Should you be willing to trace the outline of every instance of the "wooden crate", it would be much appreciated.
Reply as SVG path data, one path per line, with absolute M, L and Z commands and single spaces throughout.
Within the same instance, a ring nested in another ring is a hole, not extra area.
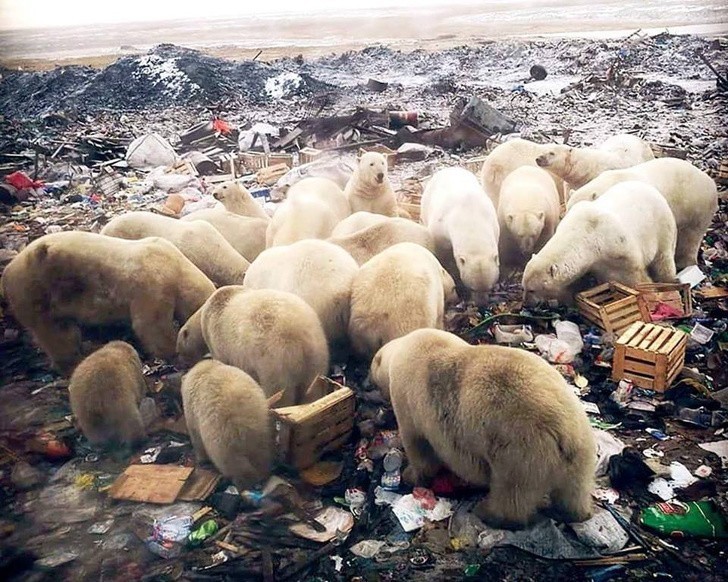
M 268 155 L 263 152 L 250 152 L 244 152 L 240 154 L 240 159 L 247 170 L 251 171 L 260 169 L 268 166 Z
M 724 184 L 728 184 L 728 158 L 722 160 L 716 175 L 716 179 L 719 183 Z
M 374 152 L 381 153 L 385 158 L 387 162 L 387 166 L 390 171 L 395 165 L 397 157 L 397 152 L 386 146 L 382 145 L 376 145 L 366 148 L 359 148 L 359 157 L 368 152 Z
M 641 388 L 664 392 L 680 372 L 684 364 L 687 341 L 687 334 L 681 330 L 649 323 L 635 322 L 621 335 L 615 344 L 612 377 L 614 381 L 628 379 Z
M 666 317 L 662 319 L 680 319 L 684 317 L 689 317 L 693 314 L 692 299 L 690 289 L 690 284 L 672 283 L 645 283 L 637 286 L 637 290 L 643 298 L 650 314 L 652 313 L 658 304 L 663 303 L 668 305 L 681 312 L 681 316 Z
M 607 333 L 619 334 L 636 321 L 642 322 L 651 321 L 645 302 L 638 291 L 616 282 L 609 282 L 576 294 L 576 303 L 581 315 L 599 327 Z
M 473 173 L 477 176 L 480 176 L 481 169 L 485 160 L 488 156 L 484 155 L 465 160 L 463 163 L 463 167 L 467 169 Z
M 313 465 L 324 453 L 338 449 L 349 440 L 354 424 L 355 398 L 352 390 L 328 378 L 319 377 L 311 389 L 325 395 L 309 404 L 272 409 L 272 414 L 276 422 L 276 438 L 279 456 L 281 460 L 299 469 Z
M 299 151 L 299 162 L 301 165 L 309 163 L 321 158 L 325 152 L 311 147 L 305 147 Z
M 273 166 L 283 164 L 285 164 L 289 169 L 293 167 L 293 156 L 294 155 L 282 152 L 277 153 L 272 153 L 268 154 L 268 166 Z

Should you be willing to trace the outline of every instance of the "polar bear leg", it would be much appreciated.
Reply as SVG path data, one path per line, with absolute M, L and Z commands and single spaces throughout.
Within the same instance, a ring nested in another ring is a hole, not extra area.
M 677 269 L 681 270 L 686 267 L 697 264 L 698 259 L 698 255 L 703 237 L 709 225 L 699 227 L 684 229 L 678 234 L 675 255 L 675 261 Z
M 40 347 L 48 354 L 54 367 L 62 373 L 70 372 L 71 368 L 81 359 L 81 334 L 80 329 L 76 324 L 52 320 L 48 322 L 43 322 L 33 328 L 33 334 Z
M 422 436 L 412 427 L 400 424 L 399 428 L 402 441 L 408 461 L 408 467 L 403 471 L 402 476 L 405 483 L 412 485 L 427 485 L 435 476 L 441 467 L 441 463 L 438 458 L 434 450 L 426 438 Z
M 132 328 L 147 353 L 156 357 L 169 358 L 174 357 L 176 350 L 176 331 L 174 327 L 174 304 L 151 302 L 149 297 L 145 297 L 138 301 L 133 301 L 130 306 L 130 311 Z
M 202 463 L 209 460 L 209 458 L 203 442 L 199 432 L 199 428 L 193 413 L 186 417 L 188 433 L 196 458 L 199 463 Z
M 674 253 L 659 252 L 649 269 L 653 279 L 656 282 L 666 282 L 670 283 L 675 281 L 677 274 Z
M 593 479 L 587 474 L 574 476 L 570 479 L 565 480 L 560 487 L 554 490 L 551 495 L 552 506 L 551 510 L 555 518 L 566 523 L 581 522 L 590 518 L 593 513 L 593 505 L 591 496 Z
M 490 490 L 487 497 L 475 506 L 474 513 L 493 527 L 508 528 L 516 528 L 526 526 L 533 522 L 539 508 L 544 502 L 545 494 L 542 485 L 528 478 L 528 467 L 518 462 L 511 461 L 492 468 Z

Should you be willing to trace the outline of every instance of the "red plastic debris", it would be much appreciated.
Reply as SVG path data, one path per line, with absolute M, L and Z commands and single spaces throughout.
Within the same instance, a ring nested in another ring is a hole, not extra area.
M 225 121 L 218 118 L 213 120 L 213 127 L 215 131 L 225 135 L 229 134 L 232 130 L 231 126 Z
M 17 171 L 6 176 L 4 180 L 18 190 L 23 190 L 31 188 L 41 188 L 45 184 L 41 181 L 35 181 L 31 179 L 23 171 Z

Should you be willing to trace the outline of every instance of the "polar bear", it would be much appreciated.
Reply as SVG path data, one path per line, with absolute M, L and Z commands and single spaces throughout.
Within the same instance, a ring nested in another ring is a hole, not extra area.
M 389 181 L 387 163 L 385 158 L 382 154 L 375 152 L 367 152 L 361 156 L 357 166 L 344 191 L 349 201 L 352 212 L 366 211 L 387 216 L 398 216 L 398 209 L 395 194 Z
M 318 316 L 331 348 L 346 339 L 349 318 L 351 290 L 352 282 L 359 268 L 358 264 L 346 251 L 332 243 L 321 240 L 310 239 L 296 242 L 290 245 L 275 247 L 266 250 L 253 262 L 246 275 L 243 287 L 247 289 L 274 289 L 291 293 L 298 296 L 314 309 Z
M 243 184 L 237 181 L 228 181 L 217 186 L 213 191 L 213 197 L 221 203 L 227 211 L 243 216 L 255 218 L 260 218 L 268 221 L 270 218 L 261 205 L 255 199 L 249 191 Z
M 266 230 L 270 221 L 263 219 L 244 216 L 230 212 L 224 209 L 214 208 L 210 209 L 202 209 L 191 213 L 179 219 L 186 222 L 195 221 L 203 221 L 213 225 L 234 249 L 248 261 L 252 262 L 266 247 Z
M 352 214 L 340 222 L 334 229 L 331 234 L 331 238 L 341 238 L 350 235 L 374 225 L 385 221 L 389 218 L 383 215 L 364 211 L 360 211 Z
M 538 144 L 524 139 L 516 138 L 500 144 L 489 153 L 481 168 L 480 175 L 482 186 L 497 208 L 499 204 L 499 199 L 502 183 L 511 172 L 522 166 L 537 166 L 536 158 L 543 153 L 548 150 L 548 145 Z M 549 173 L 561 197 L 565 192 L 564 180 L 553 174 Z
M 184 322 L 198 309 L 214 291 L 214 284 L 172 244 L 160 238 L 148 238 L 137 241 L 122 240 L 91 233 L 71 231 L 46 235 L 34 241 L 12 260 L 3 273 L 1 282 L 3 294 L 18 322 L 28 329 L 59 371 L 67 374 L 81 359 L 81 326 L 129 323 L 144 349 L 150 356 L 167 359 L 175 356 L 176 320 Z
M 348 201 L 339 187 L 333 181 L 323 178 L 305 178 L 290 188 L 287 200 L 278 207 L 269 225 L 266 236 L 266 246 L 270 247 L 290 244 L 297 241 L 311 238 L 322 239 L 328 238 L 336 225 L 351 213 Z
M 536 158 L 537 165 L 559 176 L 573 188 L 580 188 L 606 170 L 625 168 L 654 159 L 654 155 L 648 143 L 635 136 L 627 134 L 619 134 L 608 139 L 597 148 L 579 148 L 556 144 L 549 147 L 547 151 L 543 153 Z
M 551 299 L 569 302 L 578 281 L 587 274 L 595 275 L 601 282 L 617 281 L 631 287 L 647 282 L 675 282 L 676 270 L 674 258 L 677 232 L 674 218 L 664 197 L 653 187 L 642 182 L 628 181 L 613 186 L 603 196 L 592 202 L 583 201 L 573 206 L 558 226 L 553 236 L 538 254 L 534 255 L 526 265 L 523 276 L 524 302 L 530 306 L 542 300 Z
M 671 209 L 677 225 L 676 268 L 680 270 L 690 265 L 696 264 L 701 243 L 718 207 L 718 196 L 716 184 L 710 176 L 687 161 L 675 158 L 666 157 L 648 161 L 626 169 L 605 171 L 581 188 L 572 192 L 567 204 L 567 212 L 579 201 L 596 199 L 617 183 L 629 180 L 637 180 L 654 186 L 665 198 Z
M 371 258 L 389 247 L 402 242 L 409 242 L 417 244 L 434 253 L 435 249 L 433 240 L 428 230 L 423 226 L 407 219 L 399 218 L 381 217 L 385 219 L 369 227 L 344 237 L 327 239 L 332 243 L 338 245 L 349 253 L 360 266 Z
M 405 242 L 392 246 L 365 263 L 354 278 L 351 299 L 351 312 L 349 324 L 349 336 L 355 352 L 362 358 L 370 358 L 382 345 L 415 329 L 425 327 L 442 328 L 445 304 L 456 299 L 454 282 L 430 251 L 414 243 Z
M 551 176 L 545 171 L 537 167 L 521 166 L 509 174 L 502 184 L 498 209 L 498 217 L 500 229 L 499 252 L 502 262 L 522 266 L 534 252 L 538 252 L 552 236 L 559 221 L 560 209 L 559 195 Z
M 148 388 L 142 372 L 142 364 L 136 351 L 130 344 L 120 341 L 112 341 L 86 357 L 75 369 L 70 379 L 69 392 L 71 408 L 84 435 L 94 445 L 114 444 L 135 446 L 145 439 L 146 433 L 143 421 L 138 407 Z
M 214 283 L 219 286 L 241 283 L 250 263 L 229 244 L 216 228 L 204 221 L 183 222 L 176 219 L 149 212 L 138 211 L 124 214 L 113 218 L 101 231 L 101 235 L 130 240 L 134 240 L 150 237 L 162 237 L 174 245 Z
M 326 338 L 316 312 L 305 301 L 291 293 L 271 289 L 247 290 L 240 286 L 228 286 L 218 289 L 201 307 L 199 316 L 195 313 L 180 330 L 177 341 L 178 352 L 185 363 L 189 364 L 202 357 L 208 348 L 213 358 L 227 364 L 236 366 L 251 375 L 269 397 L 283 390 L 279 405 L 288 406 L 302 403 L 308 389 L 317 377 L 328 372 L 329 354 Z
M 198 462 L 211 461 L 222 475 L 231 480 L 240 491 L 248 489 L 270 476 L 273 457 L 273 437 L 267 400 L 263 391 L 253 378 L 241 370 L 214 360 L 205 360 L 198 363 L 183 377 L 181 391 L 186 424 Z
M 370 378 L 391 400 L 409 465 L 401 476 L 410 484 L 426 486 L 442 466 L 446 466 L 459 477 L 474 485 L 489 486 L 489 494 L 473 510 L 493 527 L 523 527 L 534 521 L 540 509 L 566 522 L 581 522 L 591 517 L 596 457 L 596 445 L 587 416 L 578 399 L 559 373 L 541 358 L 521 349 L 487 345 L 471 346 L 453 334 L 433 329 L 419 329 L 388 343 L 378 351 L 371 365 Z
M 500 232 L 496 210 L 477 179 L 472 173 L 462 168 L 452 167 L 437 171 L 425 186 L 421 203 L 421 219 L 433 238 L 438 259 L 456 281 L 461 283 L 472 292 L 482 295 L 490 290 L 498 281 L 499 273 L 498 243 Z

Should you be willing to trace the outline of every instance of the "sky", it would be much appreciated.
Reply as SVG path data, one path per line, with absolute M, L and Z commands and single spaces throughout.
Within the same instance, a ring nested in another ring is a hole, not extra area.
M 0 28 L 5 30 L 54 26 L 84 25 L 100 23 L 171 20 L 198 17 L 252 16 L 258 13 L 296 13 L 324 10 L 335 10 L 342 11 L 342 7 L 355 8 L 381 8 L 397 6 L 417 7 L 450 4 L 445 0 L 370 0 L 350 2 L 343 0 L 267 0 L 260 4 L 250 0 L 209 0 L 188 2 L 157 0 L 0 0 Z M 476 0 L 458 0 L 458 3 L 475 3 Z

